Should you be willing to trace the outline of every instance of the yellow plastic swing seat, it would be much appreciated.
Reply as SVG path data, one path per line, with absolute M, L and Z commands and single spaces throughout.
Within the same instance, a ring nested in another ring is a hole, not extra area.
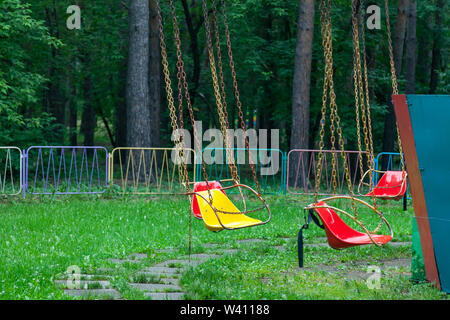
M 251 218 L 239 212 L 239 210 L 221 190 L 217 189 L 211 189 L 212 205 L 216 210 L 220 210 L 226 212 L 232 212 L 232 214 L 218 211 L 216 216 L 216 214 L 210 205 L 205 199 L 209 200 L 209 195 L 208 191 L 200 191 L 195 193 L 202 196 L 197 196 L 200 211 L 206 228 L 211 231 L 219 231 L 223 230 L 225 225 L 225 229 L 238 229 L 257 225 L 263 222 L 260 220 Z M 220 223 L 217 217 L 218 214 L 220 221 Z

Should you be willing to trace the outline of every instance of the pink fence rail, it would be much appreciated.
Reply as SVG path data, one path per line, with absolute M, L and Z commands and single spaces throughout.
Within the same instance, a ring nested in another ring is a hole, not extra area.
M 287 160 L 286 191 L 292 194 L 300 194 L 309 195 L 314 194 L 316 179 L 316 171 L 318 163 L 319 150 L 299 149 L 293 149 L 288 153 Z M 323 150 L 322 169 L 319 194 L 324 195 L 334 195 L 332 173 L 332 159 L 335 158 L 336 163 L 337 179 L 336 194 L 349 194 L 345 175 L 344 164 L 340 150 Z M 344 151 L 349 166 L 349 170 L 353 191 L 357 187 L 364 172 L 361 172 L 358 151 Z M 362 152 L 363 162 L 363 171 L 367 170 L 366 161 L 368 152 Z

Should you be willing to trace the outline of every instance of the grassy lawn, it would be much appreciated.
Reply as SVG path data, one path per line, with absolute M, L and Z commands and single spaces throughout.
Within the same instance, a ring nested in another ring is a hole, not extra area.
M 128 257 L 132 253 L 147 253 L 149 258 L 134 264 L 125 264 L 109 272 L 114 286 L 124 298 L 133 299 L 145 298 L 126 284 L 138 268 L 186 255 L 188 251 L 188 201 L 184 198 L 165 197 L 153 198 L 129 198 L 79 197 L 46 197 L 14 201 L 10 199 L 0 202 L 1 225 L 0 230 L 0 299 L 71 299 L 53 283 L 69 266 L 78 265 L 84 273 L 91 273 L 102 268 L 111 268 L 113 264 L 107 259 Z M 409 279 L 408 266 L 394 267 L 392 261 L 411 261 L 411 247 L 388 245 L 381 249 L 374 246 L 366 246 L 337 251 L 325 246 L 309 247 L 305 248 L 305 269 L 299 270 L 297 263 L 297 251 L 296 236 L 304 220 L 302 208 L 310 202 L 310 198 L 271 196 L 266 198 L 272 210 L 272 221 L 267 225 L 241 230 L 216 233 L 208 232 L 200 220 L 192 219 L 192 253 L 216 252 L 218 248 L 237 248 L 238 252 L 226 254 L 217 259 L 212 259 L 184 273 L 180 279 L 188 298 L 197 299 L 448 299 L 447 295 L 438 291 L 428 284 L 413 284 Z M 401 203 L 379 202 L 395 233 L 394 241 L 411 241 L 411 224 L 412 208 L 407 212 L 402 212 Z M 367 267 L 371 265 L 381 267 L 381 289 L 369 289 L 366 284 Z M 324 231 L 312 225 L 305 233 L 305 243 L 315 243 L 324 242 Z M 362 212 L 360 217 L 374 227 L 378 222 L 372 215 Z M 265 241 L 247 243 L 238 241 L 245 239 L 264 239 Z M 217 247 L 204 247 L 204 243 L 216 243 Z M 162 252 L 157 249 L 174 248 L 174 251 Z M 342 202 L 340 206 L 349 208 L 350 204 Z M 282 251 L 274 246 L 284 246 Z

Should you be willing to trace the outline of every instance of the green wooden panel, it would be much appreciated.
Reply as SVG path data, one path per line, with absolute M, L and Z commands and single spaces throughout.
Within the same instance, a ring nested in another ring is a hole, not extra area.
M 450 95 L 407 95 L 408 104 L 416 147 L 417 156 L 421 173 L 429 220 L 436 260 L 442 290 L 450 293 L 450 208 L 448 204 L 450 179 Z

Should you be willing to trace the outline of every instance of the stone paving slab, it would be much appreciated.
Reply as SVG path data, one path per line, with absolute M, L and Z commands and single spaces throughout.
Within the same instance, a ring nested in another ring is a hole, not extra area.
M 149 258 L 147 257 L 149 256 L 145 253 L 135 253 L 137 254 L 133 254 L 129 255 L 129 259 L 131 260 L 135 259 L 133 260 L 141 260 Z
M 221 254 L 211 253 L 198 253 L 176 259 L 170 259 L 143 269 L 135 273 L 137 275 L 144 275 L 149 277 L 148 283 L 129 283 L 130 286 L 143 292 L 144 295 L 154 300 L 179 300 L 184 299 L 185 293 L 181 291 L 184 289 L 179 285 L 179 278 L 187 266 L 196 266 L 210 259 L 218 258 L 225 254 L 236 254 L 239 250 L 234 248 L 220 249 L 221 244 L 210 243 L 202 245 L 206 248 L 212 248 Z M 111 276 L 101 274 L 115 272 L 120 264 L 128 262 L 131 263 L 137 263 L 148 258 L 146 253 L 131 254 L 128 258 L 118 259 L 111 258 L 107 260 L 116 264 L 116 269 L 112 268 L 100 268 L 92 271 L 92 274 L 82 274 L 80 284 L 83 289 L 63 289 L 67 295 L 99 298 L 105 299 L 109 297 L 115 299 L 120 299 L 120 292 L 112 288 L 110 283 L 107 279 Z M 385 267 L 403 267 L 408 268 L 410 264 L 410 259 L 396 259 L 392 261 L 379 261 Z M 343 273 L 347 278 L 360 280 L 368 276 L 357 270 L 351 270 Z M 304 247 L 328 247 L 327 238 L 320 238 L 318 242 L 310 243 L 306 243 Z M 261 239 L 245 239 L 236 241 L 242 244 L 252 244 L 264 242 L 267 240 Z M 54 284 L 62 288 L 67 288 L 67 280 L 59 278 Z M 330 272 L 336 272 L 335 266 L 323 266 L 315 269 Z M 404 246 L 410 246 L 411 242 L 391 242 L 388 244 L 395 247 Z M 175 247 L 155 250 L 156 252 L 167 253 L 171 253 L 177 250 Z M 271 247 L 278 250 L 286 250 L 286 246 L 280 245 Z M 279 237 L 286 242 L 297 238 Z M 91 286 L 101 286 L 101 288 L 93 289 L 88 289 Z M 104 279 L 94 280 L 94 278 L 102 277 Z
M 220 244 L 216 243 L 206 243 L 202 245 L 204 246 L 202 247 L 209 248 L 214 248 L 218 246 L 220 246 Z
M 173 291 L 181 291 L 182 289 L 180 286 L 171 284 L 164 284 L 144 283 L 130 283 L 129 285 L 134 288 L 138 289 L 142 291 L 156 292 Z
M 106 259 L 110 262 L 118 264 L 129 262 L 127 263 L 138 263 L 143 261 L 141 260 L 144 260 L 148 258 L 147 254 L 145 253 L 135 253 L 137 254 L 132 254 L 127 257 L 129 258 L 117 259 L 119 258 L 114 258 Z
M 398 258 L 400 259 L 384 260 L 380 260 L 379 262 L 385 267 L 390 267 L 399 268 L 403 267 L 407 269 L 410 269 L 411 267 L 411 258 Z
M 230 254 L 234 254 L 238 252 L 238 249 L 224 249 L 220 251 L 224 252 L 222 253 Z
M 142 261 L 138 259 L 119 259 L 111 258 L 106 261 L 117 264 L 130 263 L 139 263 Z
M 80 280 L 91 280 L 95 281 L 96 278 L 97 280 L 98 281 L 103 281 L 107 280 L 112 276 L 106 275 L 88 274 L 80 274 Z M 65 281 L 68 279 L 68 274 L 63 274 L 59 276 L 58 276 L 55 281 L 60 281 L 58 280 Z
M 264 239 L 244 239 L 242 240 L 236 240 L 236 242 L 241 243 L 247 244 L 248 243 L 258 243 L 268 241 Z
M 101 287 L 95 289 L 107 289 L 111 288 L 111 285 L 109 281 L 105 280 L 80 280 L 79 287 L 79 288 L 87 289 L 91 286 Z M 63 288 L 68 288 L 67 281 L 68 280 L 55 280 L 54 282 L 58 287 Z
M 113 289 L 87 289 L 89 290 L 81 289 L 65 289 L 64 292 L 65 294 L 73 296 L 88 297 L 96 297 L 100 298 L 109 297 L 116 299 L 120 298 L 120 294 L 117 290 Z
M 91 273 L 92 275 L 101 276 L 111 276 L 107 274 L 110 273 L 116 272 L 116 269 L 114 268 L 99 268 L 97 269 Z
M 181 292 L 168 292 L 158 293 L 153 292 L 149 293 L 144 293 L 145 296 L 149 297 L 153 300 L 183 300 L 185 294 Z
M 182 266 L 180 267 L 196 266 L 204 262 L 197 259 L 189 261 L 189 260 L 172 259 L 174 260 L 168 260 L 154 265 L 154 267 L 162 267 L 175 268 L 179 268 L 178 265 Z
M 142 270 L 140 273 L 145 274 L 153 274 L 157 275 L 162 274 L 168 274 L 170 275 L 177 274 L 181 273 L 181 270 L 177 268 L 159 267 L 154 267 L 148 267 Z
M 196 254 L 191 254 L 190 257 L 191 259 L 208 260 L 206 259 L 217 258 L 221 256 L 217 254 L 209 254 L 203 253 L 200 253 Z
M 168 284 L 179 285 L 179 279 L 171 278 L 161 278 L 160 277 L 159 282 L 165 283 L 163 284 Z
M 395 247 L 404 246 L 411 246 L 412 244 L 412 242 L 392 242 L 392 241 L 387 244 Z
M 155 252 L 162 253 L 171 253 L 175 251 L 176 250 L 178 249 L 174 248 L 165 248 L 163 249 L 156 249 Z

